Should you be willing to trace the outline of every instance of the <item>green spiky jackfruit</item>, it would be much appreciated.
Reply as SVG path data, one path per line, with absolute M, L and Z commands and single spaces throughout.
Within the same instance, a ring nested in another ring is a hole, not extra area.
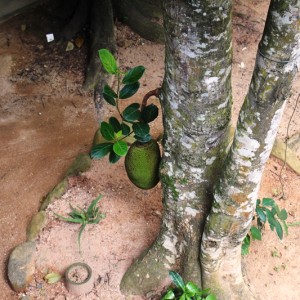
M 150 189 L 154 187 L 159 181 L 159 166 L 161 158 L 160 151 L 157 141 L 151 140 L 146 143 L 141 143 L 137 141 L 133 143 L 129 149 L 127 154 L 125 158 L 125 166 L 127 174 L 132 183 L 138 187 L 142 189 Z

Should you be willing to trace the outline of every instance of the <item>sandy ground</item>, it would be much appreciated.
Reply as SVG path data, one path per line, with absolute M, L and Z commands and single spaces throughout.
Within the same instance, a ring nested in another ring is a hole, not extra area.
M 86 58 L 86 47 L 65 53 L 65 46 L 46 42 L 45 33 L 59 30 L 60 23 L 46 21 L 44 9 L 38 12 L 29 12 L 0 25 L 0 97 L 0 133 L 1 139 L 0 192 L 1 206 L 0 210 L 1 268 L 0 284 L 2 299 L 17 299 L 17 295 L 11 291 L 5 275 L 7 257 L 13 247 L 25 240 L 25 229 L 31 217 L 37 210 L 41 199 L 62 177 L 67 167 L 79 152 L 88 151 L 97 125 L 92 95 L 81 89 Z M 95 289 L 85 299 L 125 299 L 120 293 L 118 287 L 121 277 L 134 258 L 154 240 L 159 228 L 161 217 L 161 191 L 159 185 L 151 191 L 141 191 L 128 182 L 122 162 L 112 166 L 105 159 L 93 162 L 92 169 L 81 176 L 70 179 L 71 187 L 63 197 L 51 205 L 47 212 L 51 220 L 38 241 L 36 264 L 39 272 L 46 272 L 50 269 L 61 272 L 74 260 L 87 261 L 94 269 Z M 300 299 L 299 248 L 299 227 L 290 227 L 290 235 L 280 242 L 271 230 L 266 230 L 262 242 L 254 242 L 251 247 L 251 254 L 243 261 L 253 290 L 263 298 L 278 299 L 285 298 L 296 300 Z M 263 28 L 268 1 L 254 1 L 236 0 L 234 12 L 234 53 L 233 76 L 234 105 L 233 118 L 234 123 L 248 87 L 252 72 L 256 50 Z M 147 69 L 137 100 L 141 100 L 144 93 L 159 86 L 163 78 L 163 47 L 143 40 L 124 27 L 118 26 L 119 64 L 128 67 L 143 64 Z M 82 256 L 78 254 L 77 241 L 78 226 L 70 225 L 55 219 L 52 212 L 65 213 L 70 205 L 85 206 L 100 193 L 104 196 L 99 205 L 106 216 L 98 225 L 88 226 L 82 236 Z M 289 223 L 300 221 L 300 206 L 299 177 L 290 170 L 284 170 L 283 177 L 286 199 L 279 202 L 289 213 Z M 65 289 L 63 284 L 47 285 L 42 279 L 41 273 L 37 273 L 36 278 L 28 292 L 36 299 L 74 299 Z M 266 169 L 260 193 L 261 197 L 279 198 L 280 185 L 278 176 L 283 163 L 271 157 Z M 285 138 L 287 125 L 296 102 L 296 92 L 299 88 L 299 76 L 288 104 L 279 133 L 280 138 Z M 300 131 L 299 105 L 290 126 L 289 136 L 293 135 Z M 156 121 L 153 130 L 157 135 L 162 131 L 160 122 Z M 103 119 L 111 110 L 105 106 Z M 21 30 L 21 25 L 26 25 L 26 31 Z

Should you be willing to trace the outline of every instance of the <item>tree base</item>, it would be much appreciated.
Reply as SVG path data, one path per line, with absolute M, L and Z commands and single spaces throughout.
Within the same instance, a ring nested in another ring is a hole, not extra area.
M 151 249 L 142 254 L 140 258 L 134 262 L 125 274 L 121 282 L 120 287 L 122 293 L 128 295 L 145 295 L 156 294 L 163 290 L 165 286 L 170 284 L 170 280 L 168 277 L 169 263 L 166 259 L 166 253 L 163 247 L 159 246 L 159 243 L 156 242 L 151 248 Z
M 246 283 L 247 279 L 242 275 L 241 258 L 241 250 L 240 245 L 231 249 L 221 247 L 221 251 L 209 249 L 209 252 L 202 252 L 201 255 L 203 288 L 209 288 L 216 296 L 218 300 L 258 300 L 258 299 Z M 208 257 L 213 258 L 213 260 L 208 259 Z

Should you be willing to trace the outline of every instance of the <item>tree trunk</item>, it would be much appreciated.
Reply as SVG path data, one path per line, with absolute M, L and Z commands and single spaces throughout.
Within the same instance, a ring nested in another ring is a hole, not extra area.
M 100 119 L 100 110 L 102 103 L 102 90 L 104 85 L 108 79 L 108 75 L 102 70 L 98 55 L 98 50 L 102 48 L 108 48 L 113 54 L 116 50 L 114 31 L 114 19 L 112 3 L 117 12 L 118 17 L 126 23 L 135 31 L 143 37 L 150 40 L 160 42 L 164 42 L 164 35 L 163 28 L 159 23 L 161 13 L 160 0 L 136 0 L 132 1 L 108 0 L 64 0 L 61 4 L 58 14 L 63 18 L 69 19 L 68 23 L 63 29 L 61 33 L 61 40 L 71 40 L 88 22 L 89 26 L 90 38 L 88 66 L 86 72 L 86 77 L 83 87 L 89 90 L 94 90 L 94 98 L 97 114 Z
M 118 18 L 123 22 L 132 28 L 133 32 L 134 31 L 144 38 L 151 41 L 162 43 L 164 42 L 164 31 L 162 26 L 156 20 L 155 22 L 154 18 L 159 21 L 161 13 L 160 4 L 160 0 L 113 0 L 117 13 Z
M 64 1 L 65 12 L 66 16 L 69 12 L 71 18 L 67 25 L 63 28 L 61 35 L 61 38 L 66 41 L 68 41 L 72 39 L 84 26 L 87 22 L 87 20 L 89 15 L 90 5 L 91 0 L 81 0 L 73 1 L 75 3 L 69 3 L 72 1 L 67 0 Z M 74 4 L 76 4 L 75 8 Z
M 86 73 L 86 77 L 84 87 L 88 89 L 96 89 L 96 93 L 97 92 L 101 94 L 105 81 L 107 81 L 108 76 L 103 70 L 99 60 L 98 51 L 103 48 L 109 49 L 113 54 L 116 50 L 114 32 L 113 12 L 112 7 L 111 0 L 91 0 L 91 5 L 89 17 L 90 17 L 90 42 L 89 61 Z
M 300 41 L 299 18 L 300 2 L 296 0 L 272 0 L 270 6 L 264 33 L 258 50 L 254 72 L 248 94 L 241 110 L 233 143 L 221 177 L 214 190 L 214 199 L 213 206 L 206 223 L 202 239 L 201 252 L 202 280 L 205 288 L 210 288 L 216 293 L 219 300 L 238 299 L 253 299 L 253 296 L 246 287 L 241 272 L 241 244 L 250 228 L 255 207 L 260 183 L 265 164 L 269 157 L 276 135 L 286 100 L 290 93 L 292 82 L 300 62 Z
M 166 67 L 161 96 L 161 102 L 163 110 L 164 132 L 164 153 L 161 168 L 161 178 L 164 194 L 164 215 L 160 233 L 156 241 L 129 269 L 122 280 L 121 288 L 124 293 L 131 294 L 145 294 L 150 291 L 157 290 L 168 276 L 168 270 L 177 270 L 186 278 L 200 284 L 199 246 L 201 234 L 205 219 L 211 207 L 212 188 L 222 165 L 226 152 L 228 138 L 231 106 L 231 70 L 232 54 L 231 31 L 231 1 L 223 1 L 221 8 L 219 1 L 177 1 L 165 0 L 163 4 L 163 13 L 166 43 Z

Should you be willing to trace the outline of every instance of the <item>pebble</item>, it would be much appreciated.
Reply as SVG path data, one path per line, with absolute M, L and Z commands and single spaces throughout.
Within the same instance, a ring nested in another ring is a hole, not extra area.
M 13 289 L 17 292 L 23 292 L 32 280 L 35 270 L 34 260 L 34 256 L 36 244 L 33 242 L 26 242 L 21 244 L 14 248 L 9 258 L 8 267 L 8 278 L 10 282 Z

